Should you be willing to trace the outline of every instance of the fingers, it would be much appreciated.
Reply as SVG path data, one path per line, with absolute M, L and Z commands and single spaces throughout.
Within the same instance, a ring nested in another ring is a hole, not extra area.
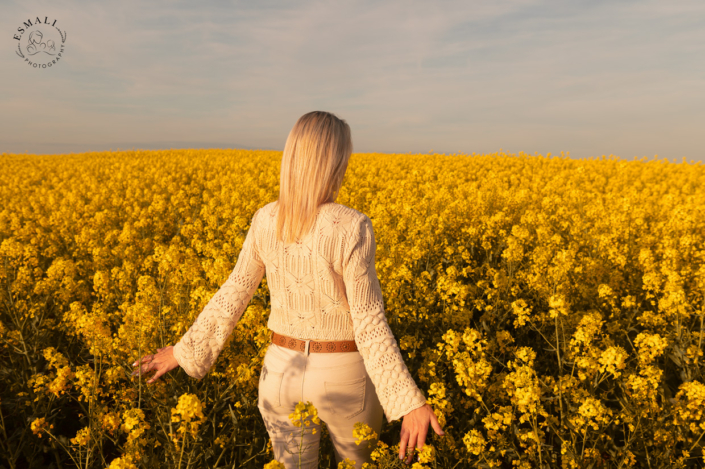
M 399 453 L 399 458 L 401 461 L 404 457 L 406 453 L 406 451 L 409 435 L 408 431 L 402 431 L 401 435 Z
M 147 383 L 150 384 L 154 382 L 158 379 L 164 374 L 166 373 L 166 370 L 162 369 L 158 369 L 154 376 L 149 380 L 148 379 Z
M 399 450 L 399 458 L 409 464 L 413 461 L 413 458 L 417 448 L 420 452 L 425 445 L 429 430 L 429 423 L 438 436 L 443 436 L 444 433 L 435 414 L 429 406 L 427 417 L 425 416 L 420 419 L 415 421 L 407 426 L 402 426 Z M 426 420 L 425 424 L 420 424 L 420 420 Z
M 131 373 L 131 376 L 148 373 L 148 372 L 156 370 L 156 373 L 147 381 L 148 385 L 154 382 L 167 372 L 169 371 L 169 365 L 164 361 L 164 357 L 161 352 L 167 349 L 167 347 L 157 349 L 157 354 L 150 355 L 146 355 L 140 360 L 134 362 L 132 366 L 139 366 L 139 368 Z
M 154 359 L 154 355 L 149 355 L 144 357 L 143 358 L 139 369 L 132 372 L 132 376 L 139 374 L 144 374 L 158 367 L 161 361 Z M 137 366 L 137 361 L 132 365 Z
M 413 461 L 414 451 L 414 449 L 416 445 L 417 439 L 417 435 L 414 433 L 412 433 L 409 438 L 408 448 L 407 446 L 406 450 L 409 454 L 406 460 L 406 463 L 409 464 Z
M 399 459 L 402 460 L 406 459 L 407 464 L 411 462 L 414 454 L 414 448 L 417 440 L 416 431 L 415 429 L 409 431 L 406 427 L 402 427 L 400 442 L 399 453 Z M 407 456 L 407 452 L 411 453 Z
M 416 447 L 420 450 L 422 449 L 425 444 L 426 439 L 428 430 L 428 426 L 424 426 L 419 432 L 417 438 L 417 442 Z
M 439 436 L 443 436 L 445 434 L 444 433 L 439 423 L 435 414 L 436 413 L 433 413 L 431 419 L 431 425 L 434 430 Z
M 141 360 L 135 361 L 133 364 L 133 366 L 137 366 L 138 363 L 142 364 L 147 363 L 148 363 L 153 360 L 154 355 L 146 355 L 142 357 Z
M 137 370 L 133 371 L 131 375 L 134 376 L 140 374 L 144 374 L 154 368 L 156 364 L 154 362 L 150 362 L 140 366 Z

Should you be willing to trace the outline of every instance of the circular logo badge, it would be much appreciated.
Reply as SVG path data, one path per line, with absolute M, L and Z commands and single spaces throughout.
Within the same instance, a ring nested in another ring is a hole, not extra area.
M 60 61 L 64 52 L 64 47 L 66 39 L 66 32 L 59 29 L 56 25 L 57 20 L 50 21 L 46 16 L 43 21 L 38 16 L 33 20 L 29 19 L 19 27 L 13 37 L 17 42 L 17 55 L 25 61 L 29 66 L 36 68 L 46 68 L 51 67 Z

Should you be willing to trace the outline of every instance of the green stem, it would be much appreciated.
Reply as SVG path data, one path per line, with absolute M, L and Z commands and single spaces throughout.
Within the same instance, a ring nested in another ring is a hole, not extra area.
M 76 466 L 80 468 L 81 467 L 80 463 L 77 462 L 69 450 L 51 433 L 47 430 L 43 430 L 55 441 L 63 448 L 72 460 Z
M 4 436 L 4 438 L 1 443 L 4 449 L 5 447 L 4 441 L 9 441 L 6 433 L 4 420 L 1 407 L 0 408 L 0 429 L 1 429 Z M 10 466 L 11 469 L 15 468 L 14 460 L 10 458 L 9 462 Z M 9 455 L 10 453 L 10 449 L 8 444 L 6 451 Z
M 185 445 L 185 443 L 187 436 L 186 432 L 184 432 L 183 437 L 181 452 L 177 468 L 180 469 L 184 451 Z
M 689 451 L 690 452 L 692 452 L 695 447 L 701 439 L 705 434 L 705 430 L 704 432 L 700 434 L 700 435 L 693 445 L 691 447 Z

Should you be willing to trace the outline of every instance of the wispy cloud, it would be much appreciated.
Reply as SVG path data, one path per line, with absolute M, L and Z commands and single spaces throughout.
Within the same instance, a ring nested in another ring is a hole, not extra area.
M 67 148 L 113 148 L 122 141 L 152 145 L 170 142 L 214 142 L 258 148 L 282 148 L 288 132 L 300 114 L 316 109 L 333 111 L 351 124 L 356 151 L 398 151 L 489 152 L 499 150 L 557 153 L 567 149 L 574 158 L 613 153 L 626 158 L 650 156 L 704 160 L 695 136 L 705 120 L 705 68 L 703 64 L 705 5 L 698 1 L 585 1 L 321 2 L 139 2 L 131 0 L 109 3 L 66 1 L 18 2 L 4 6 L 0 26 L 9 35 L 27 16 L 48 15 L 57 18 L 68 33 L 65 60 L 50 70 L 32 70 L 10 51 L 16 45 L 6 38 L 7 53 L 0 57 L 0 151 L 63 151 Z

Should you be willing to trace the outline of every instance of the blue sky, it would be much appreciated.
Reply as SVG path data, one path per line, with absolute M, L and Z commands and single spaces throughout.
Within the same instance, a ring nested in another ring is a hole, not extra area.
M 0 153 L 60 153 L 138 148 L 254 148 L 282 150 L 289 131 L 299 117 L 312 110 L 331 111 L 351 124 L 355 152 L 486 153 L 498 151 L 555 154 L 568 150 L 572 159 L 613 154 L 626 159 L 657 156 L 674 161 L 705 161 L 701 134 L 705 122 L 705 1 L 409 1 L 329 2 L 123 1 L 104 2 L 0 0 L 0 43 Z M 39 16 L 52 18 L 67 35 L 63 60 L 49 69 L 32 69 L 15 54 L 17 42 L 12 36 L 25 20 Z

